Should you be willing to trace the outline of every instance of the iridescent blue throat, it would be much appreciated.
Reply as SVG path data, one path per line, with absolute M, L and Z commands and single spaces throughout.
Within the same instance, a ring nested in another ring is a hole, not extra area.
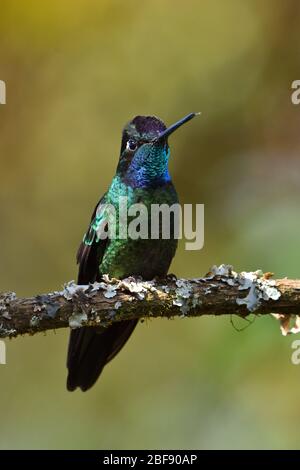
M 155 187 L 163 185 L 171 180 L 168 168 L 168 164 L 170 155 L 170 150 L 168 146 L 159 147 L 154 145 L 148 145 L 146 144 L 137 151 L 126 173 L 124 180 L 128 184 L 134 188 L 149 187 Z

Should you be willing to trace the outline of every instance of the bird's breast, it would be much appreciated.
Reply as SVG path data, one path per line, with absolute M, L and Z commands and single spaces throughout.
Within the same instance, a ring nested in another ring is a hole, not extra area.
M 166 218 L 170 216 L 168 209 L 179 201 L 174 187 L 171 182 L 159 188 L 144 188 L 134 189 L 124 186 L 119 181 L 115 188 L 110 192 L 108 200 L 114 205 L 116 214 L 115 221 L 116 225 L 115 238 L 109 239 L 100 267 L 100 271 L 114 277 L 120 278 L 132 275 L 141 276 L 145 279 L 151 279 L 156 276 L 166 276 L 177 247 L 176 230 L 175 226 L 176 220 L 172 214 L 168 223 Z M 127 217 L 124 216 L 125 201 L 127 205 Z M 159 214 L 159 209 L 161 205 L 165 206 L 163 212 Z M 165 226 L 169 236 L 165 239 Z M 156 224 L 153 231 L 152 224 Z M 123 238 L 126 231 L 127 236 Z

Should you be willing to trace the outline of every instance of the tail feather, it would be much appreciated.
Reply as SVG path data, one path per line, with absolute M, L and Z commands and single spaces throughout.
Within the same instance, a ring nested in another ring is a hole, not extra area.
M 78 329 L 72 330 L 70 335 L 67 364 L 68 369 L 67 388 L 71 392 L 79 386 L 83 392 L 92 387 L 100 375 L 104 367 L 123 347 L 131 335 L 137 323 L 136 319 L 117 323 L 107 328 L 91 328 L 85 327 Z

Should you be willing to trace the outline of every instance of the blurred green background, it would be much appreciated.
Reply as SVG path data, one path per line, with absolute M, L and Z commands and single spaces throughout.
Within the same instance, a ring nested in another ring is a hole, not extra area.
M 262 269 L 275 272 L 277 276 L 299 277 L 300 191 L 299 131 L 300 108 L 291 104 L 291 82 L 299 77 L 299 2 L 290 0 L 242 1 L 198 1 L 154 0 L 147 2 L 128 0 L 26 1 L 2 0 L 0 7 L 0 78 L 7 84 L 7 104 L 0 107 L 0 144 L 1 166 L 0 202 L 1 290 L 13 290 L 23 297 L 60 288 L 65 281 L 76 278 L 75 254 L 95 203 L 111 181 L 118 158 L 121 128 L 135 114 L 155 114 L 170 124 L 191 111 L 201 111 L 203 115 L 172 137 L 171 171 L 182 202 L 205 204 L 205 248 L 198 252 L 185 251 L 182 242 L 170 270 L 180 276 L 200 276 L 213 264 L 230 263 L 238 270 Z M 124 350 L 106 369 L 98 384 L 88 393 L 67 393 L 65 389 L 65 357 L 69 332 L 65 330 L 7 341 L 7 365 L 0 366 L 0 448 L 274 448 L 300 448 L 299 420 L 300 368 L 291 364 L 291 344 L 295 337 L 282 338 L 277 322 L 271 317 L 259 318 L 245 331 L 237 332 L 227 317 L 186 320 L 156 320 L 140 324 Z M 245 327 L 245 321 L 235 320 L 236 327 Z

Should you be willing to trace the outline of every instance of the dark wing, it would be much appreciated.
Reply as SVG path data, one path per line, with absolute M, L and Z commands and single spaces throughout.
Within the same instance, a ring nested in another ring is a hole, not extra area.
M 92 215 L 90 224 L 77 252 L 76 260 L 79 265 L 79 269 L 77 283 L 83 285 L 100 279 L 99 264 L 101 263 L 107 243 L 107 239 L 103 240 L 97 240 L 97 230 L 100 226 L 101 223 L 104 228 L 105 224 L 105 220 L 103 220 L 103 213 L 97 213 L 99 206 L 105 203 L 105 195 L 98 203 L 95 208 Z
M 124 345 L 131 334 L 136 325 L 137 321 L 133 320 L 116 323 L 107 328 L 90 328 L 86 327 L 72 330 L 70 334 L 67 362 L 68 372 L 67 385 L 67 389 L 71 391 L 75 390 L 78 386 L 84 391 L 90 388 L 96 381 L 105 365 L 117 354 Z M 105 221 L 99 209 L 100 204 L 105 204 L 105 195 L 97 205 L 92 215 L 91 222 L 77 253 L 77 262 L 79 263 L 78 284 L 87 284 L 99 280 L 101 276 L 99 269 L 105 250 L 107 246 L 108 240 L 98 240 L 97 235 L 97 230 L 101 223 L 104 229 Z

